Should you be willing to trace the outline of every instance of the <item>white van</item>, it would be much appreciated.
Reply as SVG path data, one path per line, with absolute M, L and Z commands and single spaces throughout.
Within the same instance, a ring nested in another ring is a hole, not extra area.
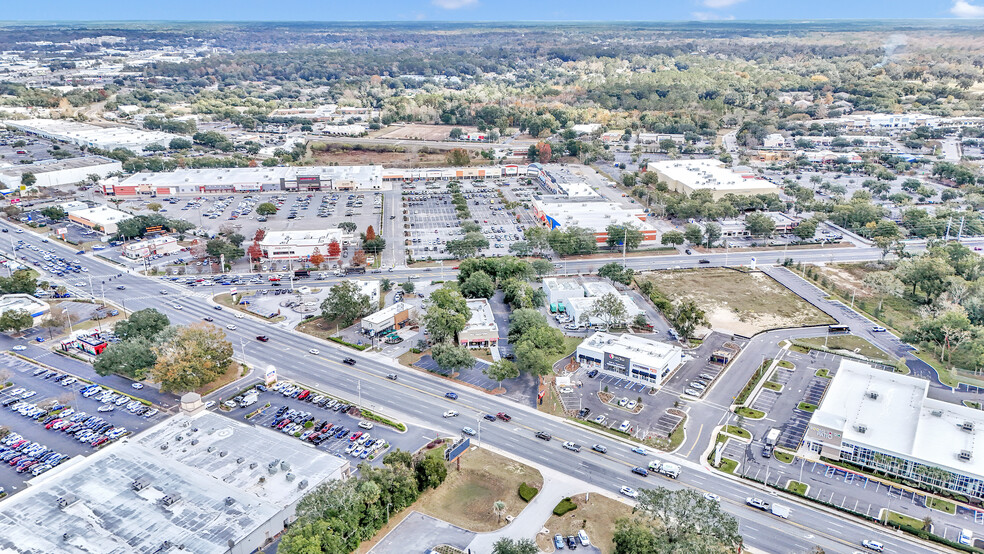
M 625 433 L 627 433 L 631 425 L 630 421 L 626 420 L 621 423 L 622 424 L 618 427 L 618 431 Z
M 966 529 L 962 529 L 959 536 L 958 541 L 961 545 L 969 546 L 973 546 L 973 534 L 970 530 Z
M 590 542 L 587 533 L 582 529 L 576 534 L 582 546 L 590 546 Z

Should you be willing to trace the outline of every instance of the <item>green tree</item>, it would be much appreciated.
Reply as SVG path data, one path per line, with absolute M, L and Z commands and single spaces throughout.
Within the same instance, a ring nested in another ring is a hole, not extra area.
M 147 209 L 154 212 L 160 212 L 163 207 L 162 203 L 156 202 L 152 202 L 147 205 Z
M 16 333 L 33 326 L 34 320 L 30 312 L 23 310 L 5 310 L 0 316 L 0 332 L 12 331 Z
M 633 250 L 639 247 L 644 238 L 642 232 L 635 225 L 611 224 L 606 227 L 606 245 L 612 249 L 621 249 L 624 241 L 626 250 Z
M 509 248 L 509 252 L 522 257 L 528 256 L 532 253 L 533 249 L 531 245 L 528 241 L 522 240 L 524 241 L 517 241 L 510 244 Z
M 323 320 L 328 321 L 338 320 L 341 327 L 347 327 L 353 324 L 355 320 L 371 313 L 371 305 L 370 298 L 361 292 L 356 284 L 349 280 L 333 286 L 325 299 L 320 306 Z
M 663 234 L 661 238 L 661 243 L 665 245 L 682 245 L 685 241 L 685 237 L 683 233 L 678 231 L 668 231 Z
M 147 376 L 148 372 L 157 363 L 157 357 L 154 348 L 154 343 L 150 340 L 141 336 L 138 336 L 112 344 L 96 358 L 93 367 L 97 374 L 104 376 L 112 374 L 122 375 L 137 380 L 142 380 Z
M 745 219 L 745 228 L 752 236 L 771 236 L 775 229 L 775 223 L 773 219 L 764 213 L 756 212 L 747 215 Z
M 56 221 L 59 221 L 67 217 L 67 213 L 64 209 L 59 206 L 50 206 L 41 210 L 42 215 Z
M 549 236 L 549 231 L 542 227 L 534 226 L 524 230 L 523 234 L 525 239 L 530 245 L 534 252 L 541 252 L 550 247 L 548 238 Z
M 10 277 L 4 277 L 0 276 L 0 293 L 7 294 L 34 294 L 38 288 L 38 282 L 33 271 L 26 269 L 20 269 L 12 273 Z
M 896 276 L 902 283 L 912 287 L 912 294 L 915 295 L 917 287 L 923 291 L 927 303 L 932 301 L 946 290 L 949 282 L 948 278 L 954 274 L 954 269 L 943 259 L 933 255 L 924 254 L 917 257 L 905 259 L 899 262 L 894 272 Z
M 21 185 L 26 188 L 30 188 L 36 184 L 37 180 L 36 176 L 32 173 L 23 173 L 21 176 Z
M 354 222 L 348 221 L 344 221 L 338 224 L 338 228 L 343 230 L 344 232 L 351 233 L 355 232 L 358 226 Z
M 464 370 L 473 367 L 475 363 L 475 359 L 465 347 L 445 342 L 435 345 L 431 351 L 431 355 L 437 365 L 443 370 L 450 372 L 454 372 Z
M 192 148 L 193 144 L 190 140 L 182 138 L 175 138 L 171 139 L 168 146 L 170 150 L 184 150 Z
M 501 538 L 493 544 L 492 554 L 537 554 L 539 549 L 534 541 L 530 539 L 521 539 Z
M 466 166 L 471 162 L 467 150 L 460 148 L 454 148 L 448 152 L 445 159 L 448 164 L 453 167 Z
M 155 336 L 170 325 L 169 318 L 164 314 L 153 308 L 147 308 L 131 313 L 128 319 L 117 322 L 114 327 L 114 332 L 120 339 L 125 340 L 135 338 L 143 338 L 151 341 Z
M 270 202 L 264 202 L 257 205 L 256 209 L 256 213 L 261 216 L 267 216 L 276 214 L 278 210 L 277 209 L 276 205 Z
M 455 340 L 458 333 L 464 329 L 468 320 L 468 316 L 453 310 L 447 309 L 432 305 L 427 310 L 423 318 L 423 321 L 431 339 L 436 342 L 450 342 Z
M 702 243 L 704 234 L 702 229 L 696 224 L 689 223 L 685 225 L 684 236 L 687 242 L 695 245 L 699 245 Z
M 508 360 L 502 359 L 487 366 L 483 369 L 483 373 L 488 377 L 498 383 L 500 387 L 503 380 L 515 378 L 519 376 L 519 370 L 514 363 Z
M 552 263 L 546 260 L 538 258 L 531 261 L 530 265 L 537 277 L 542 277 L 551 273 L 554 271 L 554 267 Z
M 407 294 L 414 292 L 415 286 L 413 282 L 408 281 L 399 284 L 400 288 Z
M 711 248 L 722 236 L 722 230 L 720 225 L 712 222 L 705 223 L 705 235 L 703 244 Z
M 692 336 L 697 327 L 709 325 L 704 311 L 692 299 L 685 299 L 675 304 L 671 319 L 675 327 L 683 337 L 688 337 Z
M 431 456 L 424 456 L 415 463 L 415 471 L 419 490 L 423 491 L 429 488 L 436 488 L 443 483 L 447 475 L 447 466 L 443 459 Z
M 471 274 L 460 287 L 461 293 L 467 298 L 489 298 L 495 293 L 495 285 L 491 277 L 483 271 L 476 271 Z
M 543 350 L 539 349 L 530 341 L 522 341 L 514 347 L 517 368 L 521 371 L 534 376 L 540 376 L 549 374 L 552 370 L 552 364 L 551 360 Z
M 237 248 L 241 246 L 245 240 L 244 236 L 238 233 L 233 233 L 228 236 L 228 241 Z
M 596 299 L 591 305 L 584 315 L 588 318 L 595 318 L 601 321 L 606 328 L 619 327 L 623 327 L 626 323 L 628 312 L 620 297 L 614 293 L 608 293 Z
M 380 236 L 376 236 L 375 238 L 362 241 L 362 247 L 366 252 L 374 254 L 378 254 L 384 250 L 386 245 L 386 240 Z
M 819 222 L 816 218 L 810 218 L 800 222 L 793 231 L 793 234 L 802 240 L 807 240 L 812 238 L 815 236 Z
M 153 379 L 161 384 L 161 390 L 165 392 L 180 392 L 194 390 L 214 381 L 226 373 L 232 363 L 233 349 L 222 330 L 212 325 L 201 323 L 196 323 L 188 326 L 179 327 L 172 339 L 154 348 L 157 360 L 152 372 Z
M 681 552 L 699 552 L 732 551 L 742 543 L 736 518 L 722 510 L 718 502 L 704 498 L 699 492 L 689 489 L 672 491 L 661 487 L 656 489 L 639 489 L 638 505 L 633 510 L 636 515 L 635 521 L 622 522 L 615 531 L 616 554 L 632 554 L 646 552 L 657 554 Z M 640 527 L 651 535 L 651 540 L 647 540 L 636 528 L 623 536 L 623 532 L 632 527 Z M 645 550 L 637 550 L 637 546 L 645 546 Z
M 634 269 L 623 267 L 619 262 L 610 262 L 598 268 L 598 275 L 608 279 L 615 283 L 621 283 L 627 285 L 631 284 L 634 273 Z
M 864 285 L 875 292 L 879 297 L 878 311 L 881 311 L 884 299 L 889 296 L 900 297 L 904 291 L 904 285 L 895 274 L 889 271 L 878 271 L 865 274 L 863 281 Z

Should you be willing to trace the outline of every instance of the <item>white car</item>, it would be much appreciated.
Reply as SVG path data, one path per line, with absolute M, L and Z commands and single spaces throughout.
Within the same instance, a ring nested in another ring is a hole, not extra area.
M 875 326 L 870 330 L 873 332 L 886 332 L 886 328 L 879 326 Z
M 204 404 L 204 408 L 207 409 L 211 409 L 217 403 L 213 400 L 210 400 Z
M 245 314 L 236 312 L 238 313 L 236 313 L 234 314 L 236 318 L 240 319 L 244 319 L 245 318 Z
M 27 349 L 25 345 L 16 345 L 12 347 L 13 352 L 14 351 L 23 351 Z
M 309 350 L 309 353 L 313 355 L 318 355 L 320 354 L 320 350 L 316 349 L 317 348 L 313 348 Z
M 458 411 L 453 410 L 449 410 L 445 412 L 444 412 L 443 416 L 444 418 L 455 417 L 459 415 Z
M 172 307 L 176 310 L 183 310 L 183 307 L 181 306 L 182 305 L 176 304 Z
M 476 431 L 473 429 L 469 427 L 462 427 L 462 432 L 467 435 L 472 436 L 476 435 Z
M 868 540 L 863 540 L 861 543 L 863 547 L 872 550 L 876 552 L 882 552 L 884 549 L 884 545 L 878 541 Z
M 630 487 L 624 486 L 620 488 L 620 493 L 631 498 L 635 498 L 638 496 L 638 492 Z
M 720 502 L 720 496 L 713 493 L 708 492 L 703 494 L 703 497 L 708 500 L 716 502 Z
M 229 324 L 225 327 L 229 330 L 236 330 L 237 328 L 237 326 L 233 324 Z
M 143 384 L 138 382 L 135 382 L 131 384 L 131 386 L 132 388 L 138 390 L 139 390 L 145 387 L 144 386 Z

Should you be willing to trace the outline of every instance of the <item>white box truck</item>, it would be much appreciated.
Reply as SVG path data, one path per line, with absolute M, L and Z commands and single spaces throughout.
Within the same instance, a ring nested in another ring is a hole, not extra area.
M 255 390 L 245 394 L 240 402 L 240 407 L 243 408 L 250 406 L 258 401 L 258 394 Z
M 762 453 L 763 457 L 771 458 L 774 449 L 778 442 L 781 431 L 777 428 L 771 428 L 766 435 L 764 440 L 765 444 Z
M 781 505 L 775 504 L 771 504 L 771 512 L 772 514 L 785 519 L 788 519 L 790 512 L 790 508 Z

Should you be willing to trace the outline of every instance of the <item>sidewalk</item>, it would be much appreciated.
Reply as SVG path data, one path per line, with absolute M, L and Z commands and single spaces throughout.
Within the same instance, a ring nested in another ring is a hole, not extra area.
M 534 540 L 552 514 L 555 507 L 563 498 L 582 493 L 603 494 L 612 498 L 619 498 L 611 492 L 583 482 L 561 472 L 524 461 L 539 471 L 543 475 L 544 483 L 542 489 L 530 503 L 526 505 L 511 523 L 499 530 L 493 532 L 477 534 L 468 546 L 471 551 L 478 553 L 491 552 L 495 542 L 501 538 L 522 539 L 526 538 Z M 496 449 L 489 449 L 500 454 L 508 455 Z M 517 506 L 508 506 L 510 513 Z

